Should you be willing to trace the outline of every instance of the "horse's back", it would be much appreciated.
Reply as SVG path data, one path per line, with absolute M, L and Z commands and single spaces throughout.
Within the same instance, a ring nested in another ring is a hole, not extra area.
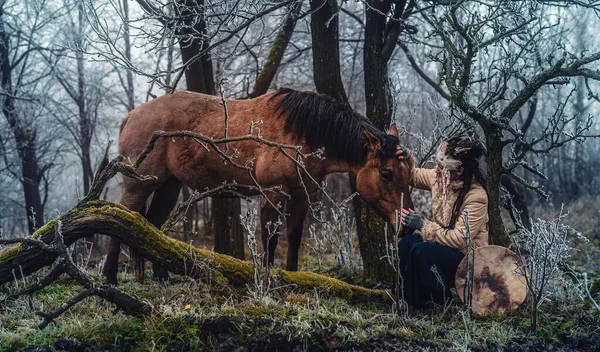
M 133 134 L 139 138 L 143 136 L 150 137 L 154 131 L 162 130 L 167 131 L 193 131 L 214 138 L 224 138 L 225 124 L 225 108 L 220 97 L 200 93 L 185 91 L 179 91 L 174 93 L 161 96 L 139 106 L 130 112 L 125 119 L 121 128 L 121 139 L 129 139 Z M 274 117 L 269 106 L 270 94 L 257 98 L 245 100 L 226 100 L 228 115 L 230 136 L 237 136 L 247 134 L 252 121 L 262 120 L 264 125 L 270 125 L 269 120 Z
M 225 138 L 225 108 L 221 97 L 192 92 L 181 91 L 159 97 L 141 105 L 129 113 L 123 125 L 119 142 L 119 152 L 133 162 L 144 149 L 155 131 L 192 131 L 210 138 Z M 234 181 L 244 183 L 251 183 L 247 172 L 230 166 L 224 167 L 220 156 L 213 151 L 209 152 L 193 141 L 177 138 L 159 140 L 140 168 L 139 172 L 155 175 L 161 179 L 174 175 L 190 187 L 196 188 L 213 187 L 212 180 L 218 185 L 225 181 Z M 273 108 L 274 102 L 270 100 L 271 93 L 257 98 L 245 100 L 226 100 L 227 114 L 227 137 L 234 137 L 247 135 L 252 122 L 263 121 L 260 125 L 261 135 L 266 139 L 286 144 L 290 143 L 289 137 L 282 133 L 283 120 L 276 117 Z M 252 141 L 230 142 L 229 148 L 238 150 L 237 160 L 243 165 L 248 159 L 263 164 L 262 159 L 274 159 L 276 151 Z
M 164 95 L 140 105 L 129 113 L 123 126 L 121 133 L 127 133 L 134 130 L 137 135 L 147 130 L 151 133 L 157 130 L 184 130 L 190 122 L 190 117 L 201 118 L 201 113 L 207 106 L 216 104 L 218 98 L 214 96 L 199 93 L 183 91 Z

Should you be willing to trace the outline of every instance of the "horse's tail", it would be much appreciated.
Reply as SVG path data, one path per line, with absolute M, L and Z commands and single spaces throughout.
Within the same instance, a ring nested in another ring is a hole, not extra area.
M 137 282 L 143 282 L 145 275 L 145 259 L 143 255 L 139 250 L 134 247 L 129 246 L 129 251 L 130 259 L 129 261 L 131 270 L 135 275 Z M 146 214 L 146 210 L 147 208 L 145 204 L 140 210 L 140 214 Z M 122 124 L 121 130 L 127 119 L 127 116 Z
M 127 115 L 122 121 L 120 127 L 119 134 L 121 134 L 129 118 L 129 114 L 127 114 Z
M 137 249 L 133 247 L 129 247 L 130 263 L 130 267 L 132 271 L 135 275 L 137 282 L 143 282 L 145 274 L 145 258 L 142 253 L 142 252 Z

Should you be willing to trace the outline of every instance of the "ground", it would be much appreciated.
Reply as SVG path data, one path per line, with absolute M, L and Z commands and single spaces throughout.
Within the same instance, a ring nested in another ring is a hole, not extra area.
M 289 287 L 275 287 L 268 296 L 261 299 L 254 298 L 249 287 L 232 287 L 216 282 L 202 282 L 174 275 L 172 282 L 165 286 L 151 280 L 150 270 L 144 284 L 136 283 L 131 275 L 121 272 L 119 288 L 151 303 L 159 313 L 151 317 L 130 317 L 116 311 L 113 305 L 97 298 L 88 298 L 64 314 L 53 324 L 42 330 L 36 327 L 42 320 L 34 312 L 54 310 L 82 289 L 78 284 L 66 277 L 30 297 L 23 297 L 11 302 L 3 302 L 3 297 L 9 290 L 24 286 L 20 280 L 0 288 L 0 351 L 192 351 L 201 350 L 234 351 L 297 351 L 310 350 L 409 351 L 589 351 L 600 350 L 600 314 L 588 300 L 579 299 L 566 303 L 557 299 L 541 304 L 539 316 L 539 326 L 535 334 L 530 331 L 530 312 L 524 307 L 507 316 L 483 319 L 472 317 L 456 299 L 448 306 L 427 311 L 395 313 L 391 304 L 353 305 L 342 299 L 327 297 L 315 292 L 302 294 Z M 581 243 L 571 259 L 572 267 L 588 271 L 593 278 L 598 276 L 598 217 L 580 215 L 585 211 L 598 209 L 596 200 L 581 200 L 568 206 L 574 216 L 568 219 L 591 239 L 591 243 Z M 352 275 L 334 266 L 332 255 L 328 256 L 323 269 L 318 268 L 313 256 L 306 252 L 302 258 L 301 267 L 358 284 L 369 285 L 361 280 L 359 275 Z M 101 268 L 92 262 L 86 271 L 97 281 L 102 281 Z M 545 217 L 541 210 L 534 209 L 536 216 Z M 284 243 L 279 252 L 281 257 L 285 256 Z M 562 288 L 565 292 L 571 290 L 569 286 Z M 598 295 L 597 283 L 593 293 Z
M 19 351 L 189 351 L 202 350 L 239 351 L 366 350 L 375 351 L 406 350 L 429 351 L 462 350 L 485 351 L 579 350 L 583 351 L 600 350 L 600 324 L 598 316 L 589 303 L 583 302 L 568 306 L 550 303 L 543 306 L 540 314 L 541 326 L 535 334 L 530 334 L 528 312 L 522 309 L 506 317 L 482 319 L 473 318 L 455 301 L 450 306 L 428 311 L 397 315 L 389 305 L 352 305 L 341 299 L 327 298 L 314 294 L 300 294 L 289 288 L 275 289 L 267 298 L 257 301 L 249 297 L 247 291 L 207 282 L 194 281 L 184 277 L 175 277 L 172 284 L 164 286 L 148 279 L 143 285 L 134 282 L 131 276 L 122 273 L 120 288 L 152 303 L 160 314 L 147 318 L 134 318 L 114 311 L 114 306 L 99 299 L 91 298 L 81 303 L 59 318 L 56 323 L 40 331 L 36 327 L 40 320 L 35 311 L 51 311 L 79 291 L 80 287 L 70 279 L 64 278 L 32 297 L 23 297 L 6 305 L 0 318 L 0 350 Z M 98 271 L 90 272 L 100 280 Z

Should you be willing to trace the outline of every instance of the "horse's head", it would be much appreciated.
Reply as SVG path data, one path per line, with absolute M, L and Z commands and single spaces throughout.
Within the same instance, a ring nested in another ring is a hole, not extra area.
M 366 162 L 359 169 L 356 174 L 356 188 L 363 201 L 372 206 L 384 220 L 395 226 L 395 214 L 396 210 L 400 211 L 401 200 L 403 196 L 403 205 L 404 209 L 413 207 L 409 192 L 409 185 L 412 169 L 414 165 L 414 160 L 411 156 L 406 160 L 399 160 L 395 154 L 397 141 L 394 145 L 383 145 L 387 143 L 363 128 L 363 134 L 367 142 L 368 153 Z M 387 133 L 398 141 L 398 130 L 394 124 Z

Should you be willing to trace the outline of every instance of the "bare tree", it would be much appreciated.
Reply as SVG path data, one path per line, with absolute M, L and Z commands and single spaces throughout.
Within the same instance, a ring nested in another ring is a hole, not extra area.
M 289 6 L 289 11 L 285 18 L 283 25 L 279 30 L 269 52 L 267 59 L 260 72 L 257 78 L 253 89 L 249 96 L 254 97 L 265 94 L 268 90 L 282 61 L 285 51 L 292 37 L 300 11 L 302 7 L 302 0 L 293 0 Z
M 82 170 L 83 194 L 88 194 L 93 176 L 92 141 L 98 124 L 99 112 L 102 103 L 110 96 L 109 89 L 102 84 L 106 72 L 96 69 L 91 69 L 87 63 L 85 51 L 88 44 L 87 35 L 87 23 L 84 3 L 65 0 L 63 6 L 76 9 L 67 16 L 67 28 L 65 32 L 64 45 L 72 49 L 59 54 L 55 62 L 53 57 L 46 56 L 47 61 L 55 66 L 53 76 L 66 93 L 68 99 L 61 99 L 56 101 L 58 109 L 57 119 L 71 135 L 73 139 L 75 152 L 80 160 Z M 96 64 L 97 68 L 101 64 Z
M 44 109 L 42 99 L 45 80 L 51 72 L 51 67 L 40 63 L 40 53 L 52 51 L 43 35 L 43 31 L 54 21 L 63 14 L 63 9 L 56 8 L 46 1 L 32 3 L 28 2 L 23 4 L 3 1 L 0 5 L 0 60 L 2 112 L 11 132 L 19 160 L 20 170 L 12 173 L 18 177 L 23 189 L 29 232 L 33 232 L 35 228 L 43 223 L 44 215 L 44 204 L 47 198 L 48 186 L 48 173 L 53 164 L 53 160 L 41 160 L 40 137 L 38 126 L 35 122 Z
M 458 119 L 476 124 L 484 132 L 487 151 L 487 164 L 490 228 L 490 239 L 492 243 L 508 245 L 509 241 L 501 215 L 502 200 L 500 188 L 502 177 L 506 175 L 516 182 L 544 197 L 546 193 L 535 183 L 529 182 L 517 173 L 518 169 L 544 179 L 548 177 L 536 165 L 529 163 L 526 158 L 527 154 L 542 155 L 571 142 L 580 141 L 595 134 L 589 132 L 593 124 L 590 118 L 578 124 L 575 117 L 566 113 L 564 100 L 571 98 L 571 93 L 554 102 L 554 110 L 539 131 L 525 135 L 527 123 L 520 127 L 516 126 L 513 121 L 520 111 L 535 102 L 535 97 L 538 92 L 570 84 L 573 77 L 584 77 L 585 88 L 590 98 L 598 101 L 598 96 L 592 89 L 591 80 L 600 80 L 600 73 L 592 68 L 600 59 L 600 52 L 578 51 L 568 45 L 564 37 L 555 32 L 557 23 L 552 12 L 559 8 L 574 8 L 585 5 L 577 1 L 549 2 L 487 3 L 458 2 L 449 4 L 433 3 L 422 3 L 417 6 L 420 16 L 429 27 L 428 31 L 422 31 L 436 46 L 429 59 L 438 64 L 442 84 L 438 85 L 433 79 L 427 81 L 449 100 L 453 112 Z M 562 21 L 572 21 L 566 14 L 560 13 Z M 591 11 L 597 11 L 596 5 L 592 5 Z M 551 43 L 543 38 L 554 38 Z

